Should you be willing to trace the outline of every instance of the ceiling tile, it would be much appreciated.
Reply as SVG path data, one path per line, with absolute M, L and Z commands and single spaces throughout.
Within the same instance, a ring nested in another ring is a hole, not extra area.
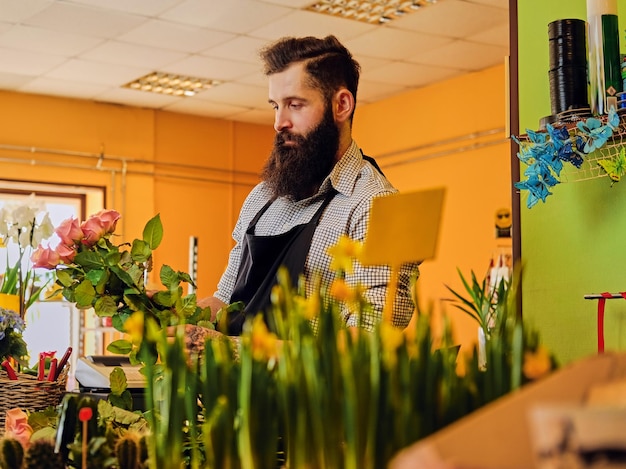
M 469 3 L 473 3 L 493 6 L 496 7 L 507 10 L 508 12 L 509 4 L 509 0 L 463 0 Z
M 508 50 L 509 44 L 509 25 L 508 22 L 492 28 L 488 28 L 476 34 L 467 36 L 465 39 L 471 42 L 475 42 L 499 46 L 506 47 Z
M 423 33 L 458 38 L 477 33 L 484 29 L 493 27 L 502 22 L 508 22 L 508 12 L 502 9 L 458 0 L 446 0 L 419 10 L 415 13 L 407 15 L 391 23 L 392 27 Z
M 194 55 L 177 62 L 164 66 L 161 71 L 186 75 L 190 75 L 202 78 L 207 78 L 219 80 L 233 80 L 251 73 L 259 69 L 259 67 L 248 63 L 231 61 L 226 60 Z
M 67 3 L 57 1 L 38 13 L 25 20 L 25 24 L 69 33 L 80 34 L 93 37 L 113 38 L 128 31 L 144 22 L 145 18 L 135 15 L 98 8 Z
M 0 0 L 0 21 L 3 21 L 19 23 L 49 6 L 53 3 L 53 0 Z
M 216 0 L 187 0 L 161 15 L 163 19 L 236 33 L 245 34 L 285 15 L 291 11 L 287 8 L 251 0 L 231 0 L 227 2 Z
M 265 75 L 260 68 L 260 64 L 258 69 L 253 73 L 243 76 L 236 81 L 239 83 L 248 85 L 264 87 L 266 90 L 268 87 L 268 79 Z
M 356 38 L 345 41 L 345 45 L 353 54 L 357 54 L 393 60 L 400 60 L 420 49 L 430 49 L 439 47 L 452 41 L 451 39 L 440 36 L 429 35 L 407 31 L 382 27 L 362 35 Z
M 96 101 L 129 105 L 141 107 L 154 108 L 158 109 L 170 104 L 174 103 L 180 99 L 185 99 L 162 94 L 139 91 L 123 88 L 115 88 L 117 89 L 112 89 L 98 95 L 95 99 Z
M 267 87 L 252 86 L 235 83 L 225 83 L 199 93 L 194 97 L 200 100 L 206 100 L 213 101 L 217 103 L 226 103 L 249 108 L 258 107 L 258 103 L 265 103 L 264 108 L 271 109 L 271 107 L 268 103 L 268 91 Z
M 468 71 L 475 71 L 504 62 L 504 57 L 508 55 L 508 50 L 503 47 L 475 43 L 459 40 L 436 49 L 423 52 L 412 57 L 409 60 L 414 63 L 462 69 Z
M 295 11 L 283 17 L 251 32 L 249 35 L 270 40 L 275 40 L 284 36 L 315 36 L 322 37 L 331 34 L 335 34 L 343 43 L 347 39 L 351 38 L 372 30 L 376 29 L 376 26 L 357 21 L 349 20 L 313 12 L 305 11 Z
M 18 89 L 23 92 L 71 97 L 85 99 L 92 99 L 109 88 L 109 86 L 79 83 L 75 81 L 61 80 L 51 78 L 39 77 L 33 79 Z
M 447 79 L 462 73 L 462 71 L 448 67 L 420 66 L 414 64 L 403 62 L 393 62 L 388 65 L 371 71 L 368 75 L 368 79 L 373 81 L 403 86 L 410 88 L 420 87 L 430 83 Z
M 45 75 L 48 77 L 66 80 L 114 86 L 121 86 L 136 78 L 145 75 L 153 70 L 143 68 L 101 63 L 77 59 L 71 59 Z
M 156 47 L 162 48 L 166 50 L 171 50 L 190 53 L 196 53 L 234 38 L 234 34 L 217 31 L 207 30 L 161 20 L 154 19 L 146 22 L 133 30 L 119 36 L 121 41 Z
M 260 65 L 259 51 L 267 44 L 266 40 L 259 39 L 246 36 L 238 36 L 233 39 L 221 44 L 202 51 L 202 55 L 218 58 L 230 59 Z
M 43 54 L 27 51 L 20 51 L 13 49 L 0 48 L 0 71 L 11 73 L 29 75 L 38 75 L 46 72 L 52 69 L 66 60 L 64 57 L 47 54 Z
M 273 114 L 267 107 L 267 81 L 258 52 L 270 42 L 284 36 L 315 36 L 336 35 L 348 48 L 362 67 L 359 104 L 374 102 L 407 90 L 444 80 L 468 70 L 476 70 L 501 63 L 508 52 L 508 0 L 444 0 L 385 25 L 377 25 L 301 10 L 315 0 L 0 0 L 0 89 L 4 89 L 87 99 L 92 95 L 121 104 L 174 108 L 179 112 L 249 121 L 260 117 L 271 125 Z M 223 80 L 222 85 L 196 96 L 185 99 L 121 89 L 122 85 L 154 70 Z
M 165 106 L 165 109 L 170 111 L 187 113 L 199 115 L 211 116 L 221 118 L 249 110 L 248 109 L 241 107 L 207 101 L 203 100 L 185 99 L 182 98 L 174 103 Z
M 125 43 L 117 41 L 107 41 L 101 45 L 85 53 L 81 54 L 79 58 L 100 62 L 149 68 L 157 70 L 166 65 L 181 60 L 186 57 L 185 53 L 168 50 L 164 50 L 145 46 Z
M 46 53 L 65 56 L 67 57 L 74 56 L 95 46 L 103 42 L 101 38 L 89 37 L 74 34 L 28 26 L 17 25 L 8 30 L 0 34 L 0 47 L 14 48 L 20 50 L 27 50 L 39 53 Z
M 288 6 L 295 8 L 303 8 L 308 6 L 315 2 L 313 0 L 261 0 L 261 2 L 265 3 Z
M 0 89 L 17 89 L 26 84 L 34 78 L 32 76 L 15 74 L 16 73 L 8 73 L 0 72 Z
M 71 0 L 75 3 L 96 6 L 101 6 L 106 3 L 106 7 L 111 9 L 150 17 L 155 16 L 182 2 L 184 0 L 106 0 L 106 2 L 102 0 Z
M 238 121 L 251 123 L 270 126 L 273 126 L 274 120 L 274 115 L 273 111 L 262 111 L 255 109 L 248 110 L 238 113 L 229 115 L 229 119 Z
M 357 95 L 357 110 L 360 103 L 363 104 L 374 102 L 400 93 L 409 90 L 406 86 L 371 81 L 363 79 L 360 80 Z

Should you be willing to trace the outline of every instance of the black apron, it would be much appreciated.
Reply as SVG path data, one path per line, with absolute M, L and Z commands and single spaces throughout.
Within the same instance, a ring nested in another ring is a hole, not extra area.
M 243 240 L 241 258 L 237 279 L 230 299 L 230 303 L 241 301 L 245 306 L 243 311 L 230 313 L 228 319 L 228 335 L 240 335 L 246 318 L 262 312 L 266 323 L 269 329 L 275 332 L 275 324 L 269 314 L 271 303 L 271 290 L 277 282 L 276 275 L 280 266 L 286 267 L 290 275 L 292 285 L 297 285 L 298 280 L 303 271 L 314 233 L 325 209 L 337 192 L 332 188 L 326 195 L 321 205 L 308 223 L 295 226 L 285 233 L 271 236 L 259 236 L 255 235 L 256 224 L 275 199 L 269 200 L 250 222 Z

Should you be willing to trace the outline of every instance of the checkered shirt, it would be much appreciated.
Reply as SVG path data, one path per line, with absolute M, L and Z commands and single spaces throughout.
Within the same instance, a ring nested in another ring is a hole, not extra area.
M 335 275 L 330 269 L 331 259 L 326 250 L 336 244 L 341 235 L 363 242 L 365 238 L 372 198 L 398 192 L 385 177 L 364 159 L 356 143 L 352 141 L 351 145 L 322 184 L 317 194 L 309 198 L 295 202 L 285 197 L 277 198 L 257 222 L 255 235 L 265 236 L 285 233 L 295 226 L 309 222 L 321 204 L 327 192 L 333 188 L 338 192 L 324 211 L 313 238 L 304 269 L 307 295 L 311 294 L 313 275 L 321 275 L 322 285 L 331 285 Z M 250 222 L 272 196 L 270 189 L 262 181 L 250 192 L 243 205 L 232 235 L 236 243 L 230 254 L 227 268 L 219 282 L 214 296 L 228 304 L 235 285 L 241 258 L 242 242 Z M 363 266 L 356 261 L 353 274 L 346 275 L 346 282 L 351 286 L 359 285 L 364 288 L 366 297 L 373 307 L 372 312 L 364 312 L 360 325 L 370 331 L 381 318 L 390 274 L 388 266 Z M 403 328 L 409 323 L 414 308 L 409 285 L 411 273 L 417 270 L 417 264 L 404 265 L 400 272 L 398 288 L 394 304 L 392 321 L 395 326 Z M 358 316 L 343 305 L 341 312 L 347 326 L 358 326 Z

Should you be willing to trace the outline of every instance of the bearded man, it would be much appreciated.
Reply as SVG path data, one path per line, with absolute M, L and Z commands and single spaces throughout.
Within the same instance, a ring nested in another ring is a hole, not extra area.
M 294 283 L 303 273 L 308 294 L 312 293 L 312 276 L 319 275 L 323 284 L 329 285 L 334 278 L 327 249 L 336 244 L 343 234 L 362 242 L 365 238 L 372 198 L 396 192 L 372 159 L 364 156 L 352 137 L 352 123 L 355 107 L 360 68 L 348 50 L 332 35 L 322 39 L 311 37 L 281 39 L 261 51 L 269 84 L 269 102 L 275 111 L 275 140 L 273 149 L 263 169 L 261 182 L 250 192 L 243 205 L 233 233 L 236 244 L 230 253 L 228 265 L 213 297 L 200 300 L 200 306 L 210 306 L 214 313 L 227 304 L 242 300 L 246 310 L 229 318 L 229 335 L 240 335 L 245 318 L 263 312 L 268 327 L 273 328 L 270 307 L 271 288 L 276 284 L 276 273 L 280 266 L 286 266 Z M 390 272 L 387 266 L 365 267 L 357 263 L 354 272 L 344 278 L 349 285 L 360 285 L 374 308 L 360 319 L 346 308 L 341 313 L 347 327 L 361 326 L 370 331 L 381 319 Z M 392 322 L 399 327 L 405 327 L 411 318 L 413 307 L 409 288 L 412 266 L 401 271 Z

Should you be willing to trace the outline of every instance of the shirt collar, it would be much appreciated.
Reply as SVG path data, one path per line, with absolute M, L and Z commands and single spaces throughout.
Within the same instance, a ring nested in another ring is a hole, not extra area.
M 319 192 L 325 192 L 333 188 L 344 195 L 349 196 L 352 194 L 357 179 L 361 170 L 363 162 L 362 154 L 354 139 L 341 158 L 335 165 L 328 177 L 323 181 Z

